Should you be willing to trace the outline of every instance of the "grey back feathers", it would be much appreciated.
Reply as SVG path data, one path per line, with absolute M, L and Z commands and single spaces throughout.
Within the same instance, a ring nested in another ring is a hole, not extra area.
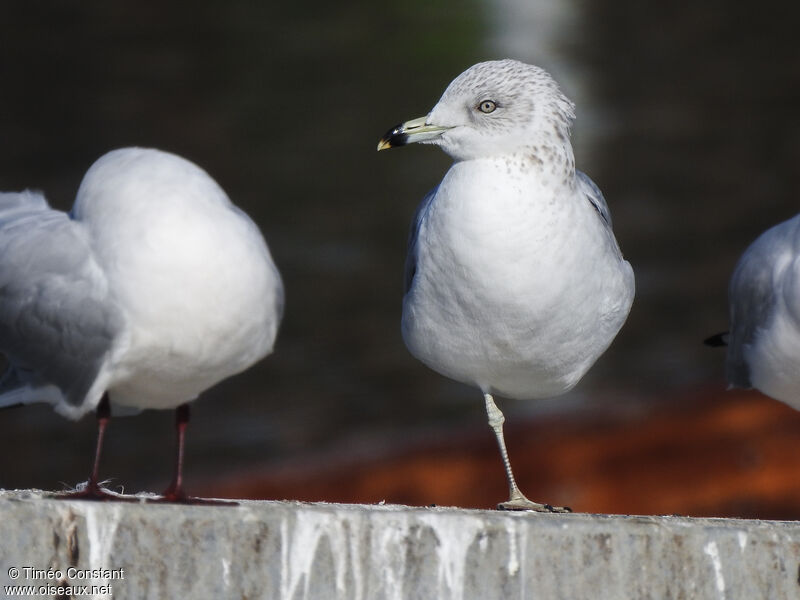
M 15 403 L 15 391 L 23 389 L 34 390 L 52 385 L 57 387 L 68 404 L 75 406 L 83 402 L 97 376 L 114 336 L 121 324 L 119 315 L 107 299 L 107 292 L 83 231 L 65 213 L 51 210 L 42 194 L 26 191 L 19 193 L 0 193 L 0 288 L 0 350 L 8 357 L 10 364 L 0 383 L 0 404 Z M 35 393 L 26 400 L 32 401 Z
M 595 183 L 591 180 L 589 176 L 579 170 L 576 170 L 576 178 L 579 186 L 591 204 L 592 204 L 608 227 L 612 229 L 612 220 L 609 208 L 605 199 L 601 191 Z
M 729 286 L 731 330 L 729 334 L 726 367 L 726 377 L 733 387 L 752 388 L 751 374 L 747 361 L 747 351 L 755 342 L 759 334 L 768 327 L 779 305 L 790 312 L 800 310 L 800 306 L 794 308 L 792 300 L 780 297 L 785 289 L 787 272 L 795 267 L 794 263 L 800 255 L 800 215 L 794 218 L 779 224 L 766 231 L 749 246 L 735 267 Z
M 407 293 L 411 287 L 416 270 L 417 262 L 417 240 L 422 221 L 436 193 L 438 186 L 428 192 L 416 209 L 412 219 L 411 226 L 409 234 L 404 274 L 404 293 Z

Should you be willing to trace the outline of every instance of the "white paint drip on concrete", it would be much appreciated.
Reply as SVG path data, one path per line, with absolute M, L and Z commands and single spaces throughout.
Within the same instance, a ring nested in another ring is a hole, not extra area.
M 746 532 L 740 530 L 737 534 L 740 550 L 743 552 L 745 549 L 748 537 Z
M 230 588 L 230 560 L 223 557 L 221 560 L 222 568 L 223 582 L 226 588 Z
M 406 579 L 405 574 L 407 566 L 407 553 L 399 550 L 414 544 L 413 535 L 410 529 L 408 515 L 403 513 L 381 515 L 385 518 L 383 527 L 371 527 L 370 545 L 372 557 L 370 565 L 383 565 L 379 572 L 381 578 L 378 583 L 378 589 L 370 591 L 389 600 L 404 600 L 406 593 L 404 585 Z
M 320 544 L 327 541 L 333 562 L 337 597 L 344 597 L 345 589 L 345 577 L 348 571 L 348 544 L 344 524 L 345 516 L 333 510 L 327 511 L 311 511 L 297 512 L 293 520 L 284 519 L 281 528 L 283 550 L 281 584 L 283 598 L 295 598 L 298 589 L 302 585 L 302 599 L 308 596 L 310 582 L 314 567 L 314 561 L 320 549 Z
M 508 560 L 507 569 L 509 576 L 515 576 L 518 572 L 520 567 L 516 521 L 512 520 L 508 520 L 505 524 L 506 532 L 508 536 Z
M 112 569 L 118 566 L 111 563 L 110 559 L 116 533 L 124 508 L 121 503 L 114 504 L 108 507 L 99 506 L 95 503 L 80 502 L 76 504 L 79 511 L 83 511 L 85 516 L 89 549 L 89 569 Z M 96 586 L 105 586 L 109 583 L 107 578 L 92 578 L 92 584 Z M 97 597 L 102 598 L 111 598 L 111 593 Z
M 280 547 L 281 555 L 281 575 L 280 588 L 281 598 L 287 598 L 288 589 L 290 584 L 288 580 L 289 566 L 289 546 L 287 542 L 290 538 L 289 533 L 289 526 L 288 521 L 285 517 L 280 523 L 280 533 L 281 543 Z
M 720 594 L 721 599 L 725 597 L 725 583 L 722 569 L 722 565 L 719 551 L 715 541 L 709 541 L 704 547 L 704 553 L 710 557 L 713 566 L 715 577 L 715 582 L 717 590 Z
M 455 518 L 441 519 L 435 513 L 419 515 L 419 520 L 430 528 L 436 537 L 440 588 L 443 581 L 452 600 L 462 600 L 464 596 L 464 578 L 468 552 L 471 545 L 484 529 L 484 523 L 482 519 L 471 515 L 465 514 Z
M 348 533 L 347 539 L 348 555 L 348 559 L 347 563 L 351 572 L 352 583 L 354 588 L 351 593 L 352 600 L 363 600 L 364 596 L 363 581 L 362 562 L 365 558 L 362 554 L 361 550 L 362 546 L 362 533 L 365 516 L 360 514 L 354 514 L 348 523 L 347 529 Z M 342 572 L 342 579 L 347 574 Z

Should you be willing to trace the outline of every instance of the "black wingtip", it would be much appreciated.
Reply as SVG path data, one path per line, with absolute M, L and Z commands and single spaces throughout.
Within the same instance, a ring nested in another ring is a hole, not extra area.
M 728 345 L 729 332 L 722 332 L 711 336 L 707 338 L 703 341 L 704 344 L 711 347 L 724 347 Z

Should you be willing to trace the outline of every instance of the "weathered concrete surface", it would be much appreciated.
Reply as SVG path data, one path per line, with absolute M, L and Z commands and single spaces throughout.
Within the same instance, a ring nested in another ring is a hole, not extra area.
M 306 599 L 343 600 L 552 599 L 766 599 L 799 598 L 800 530 L 799 523 L 668 517 L 632 517 L 585 515 L 543 515 L 454 509 L 243 501 L 238 507 L 185 506 L 52 500 L 33 492 L 0 492 L 0 585 L 109 585 L 113 599 Z M 65 579 L 70 566 L 80 569 L 123 569 L 123 579 L 109 579 L 110 573 L 87 573 L 95 579 Z M 26 577 L 26 568 L 61 570 L 64 578 Z M 19 569 L 19 578 L 11 581 L 12 568 Z

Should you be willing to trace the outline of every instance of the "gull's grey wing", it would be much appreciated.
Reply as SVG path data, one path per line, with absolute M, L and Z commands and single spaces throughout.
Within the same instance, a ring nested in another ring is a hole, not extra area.
M 576 178 L 578 182 L 579 188 L 594 207 L 610 229 L 612 228 L 612 221 L 610 211 L 606 201 L 601 191 L 596 184 L 592 181 L 590 177 L 581 171 L 576 170 Z
M 600 219 L 609 240 L 611 246 L 620 260 L 624 259 L 620 248 L 613 231 L 611 213 L 606 201 L 599 187 L 583 172 L 576 170 L 576 177 L 579 190 L 595 209 Z
M 438 189 L 438 186 L 430 191 L 429 191 L 417 207 L 413 216 L 409 234 L 404 276 L 404 294 L 408 292 L 412 284 L 414 276 L 416 272 L 417 258 L 417 240 L 421 223 Z
M 19 193 L 0 193 L 0 351 L 7 356 L 10 366 L 0 381 L 0 405 L 44 401 L 54 403 L 62 413 L 75 417 L 93 408 L 102 390 L 87 397 L 101 370 L 122 322 L 121 316 L 109 298 L 105 277 L 95 261 L 84 230 L 65 213 L 51 209 L 41 194 L 27 191 Z
M 729 286 L 730 326 L 726 364 L 726 378 L 733 387 L 751 388 L 750 371 L 745 354 L 748 346 L 754 343 L 760 330 L 766 326 L 774 311 L 782 283 L 789 269 L 795 268 L 800 244 L 800 215 L 775 226 L 765 232 L 748 247 L 735 267 Z

